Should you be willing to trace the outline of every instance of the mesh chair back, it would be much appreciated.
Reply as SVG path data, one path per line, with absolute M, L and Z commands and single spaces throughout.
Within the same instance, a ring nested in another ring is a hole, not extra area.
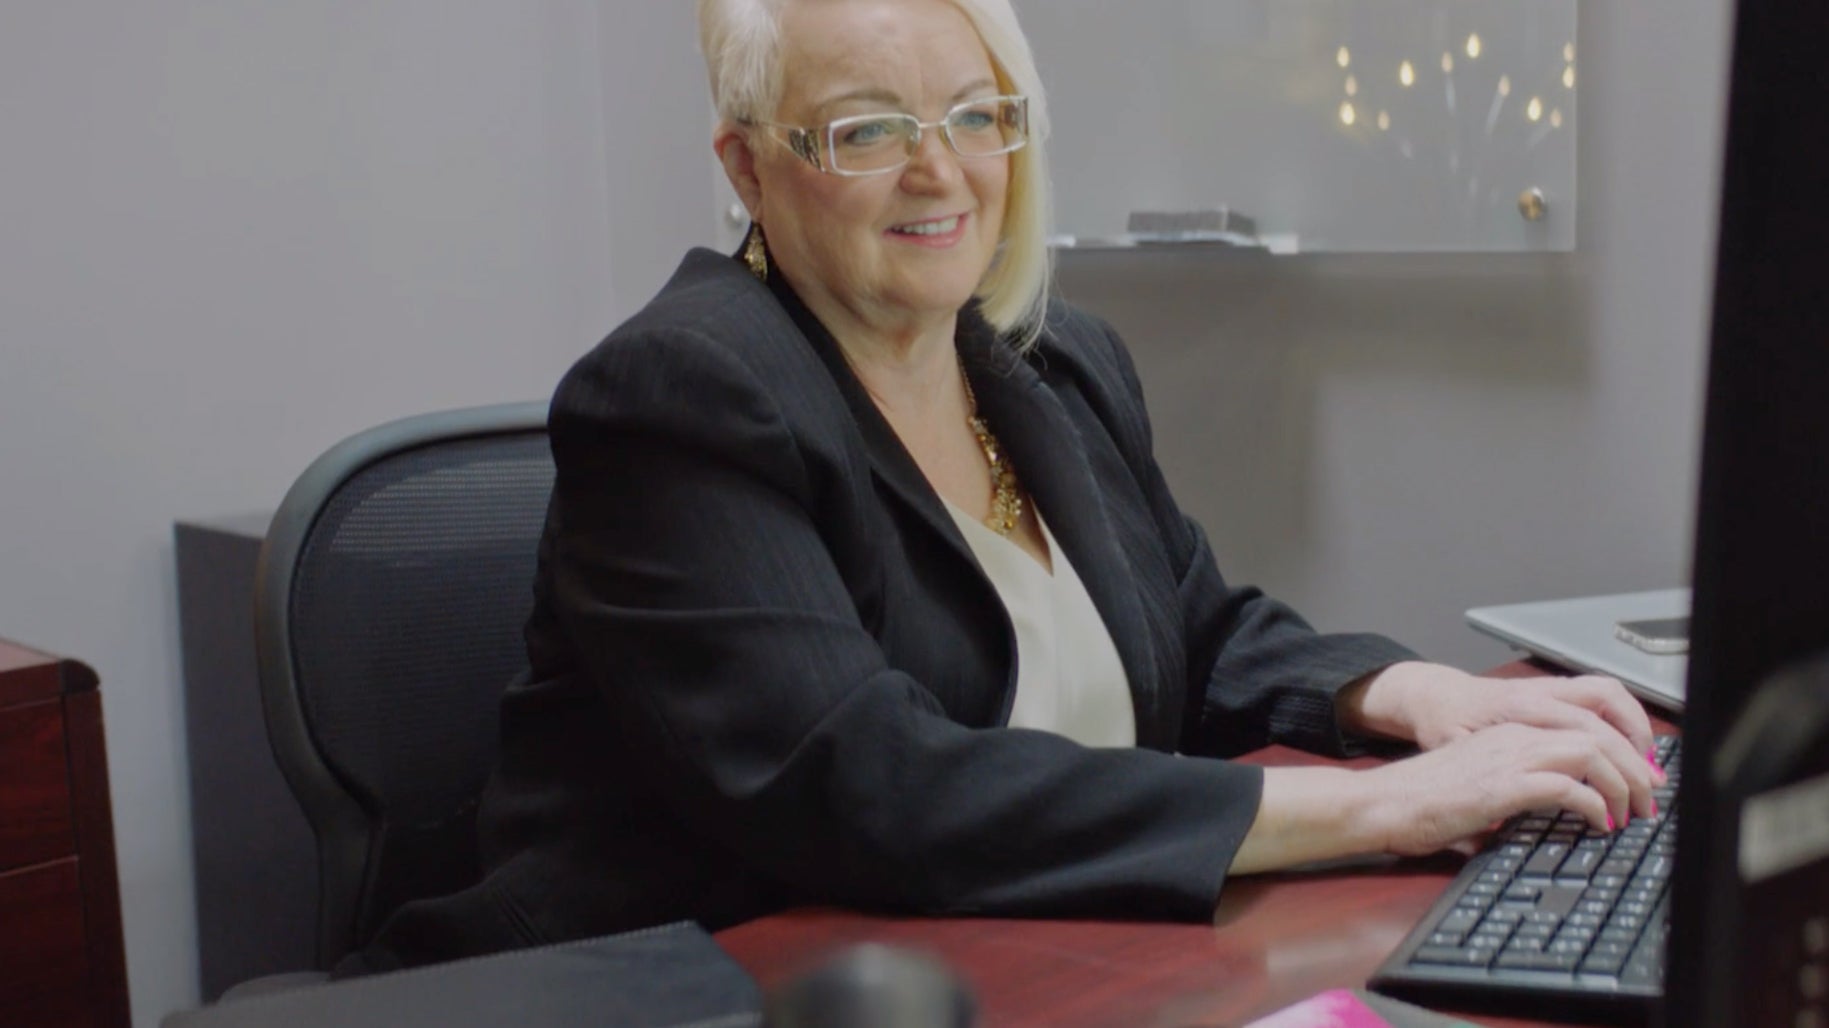
M 527 663 L 521 631 L 531 606 L 537 547 L 554 476 L 540 405 L 515 405 L 429 415 L 373 429 L 333 449 L 299 480 L 277 515 L 262 556 L 260 625 L 263 698 L 278 760 L 318 836 L 320 865 L 319 962 L 326 968 L 368 941 L 387 915 L 407 900 L 461 889 L 477 876 L 475 808 L 496 757 L 498 704 L 505 688 Z

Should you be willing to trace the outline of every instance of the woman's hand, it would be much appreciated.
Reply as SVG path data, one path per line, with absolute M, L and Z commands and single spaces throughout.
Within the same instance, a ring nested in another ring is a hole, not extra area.
M 1650 766 L 1641 756 L 1631 774 L 1621 773 L 1617 755 L 1586 731 L 1506 723 L 1471 732 L 1430 751 L 1360 773 L 1369 784 L 1366 813 L 1370 828 L 1384 851 L 1411 857 L 1450 848 L 1472 852 L 1483 834 L 1508 817 L 1531 809 L 1562 808 L 1581 814 L 1594 828 L 1609 831 L 1626 824 L 1632 813 L 1649 816 L 1653 809 L 1650 793 Z
M 1512 721 L 1469 731 L 1430 751 L 1361 772 L 1329 767 L 1266 768 L 1259 814 L 1235 857 L 1232 874 L 1281 869 L 1313 861 L 1378 851 L 1413 857 L 1452 848 L 1472 853 L 1485 833 L 1510 816 L 1530 810 L 1560 808 L 1576 811 L 1601 831 L 1623 826 L 1632 814 L 1650 815 L 1652 766 L 1641 756 L 1624 771 L 1617 764 L 1624 737 L 1615 732 L 1612 741 L 1581 729 L 1537 727 Z
M 1370 677 L 1347 702 L 1354 707 L 1363 727 L 1413 740 L 1424 749 L 1434 749 L 1480 729 L 1506 723 L 1520 723 L 1538 727 L 1588 731 L 1604 738 L 1609 728 L 1641 755 L 1651 751 L 1653 732 L 1643 708 L 1615 679 L 1599 676 L 1504 679 L 1481 678 L 1440 664 L 1404 661 Z
M 1653 733 L 1643 707 L 1614 679 L 1598 676 L 1503 679 L 1481 678 L 1438 664 L 1407 662 L 1393 665 L 1342 695 L 1342 715 L 1361 728 L 1413 740 L 1426 750 L 1438 750 L 1497 727 L 1512 725 L 1581 736 L 1606 765 L 1580 775 L 1604 800 L 1606 811 L 1621 825 L 1631 816 L 1650 816 L 1655 810 L 1650 791 L 1665 778 L 1652 759 Z

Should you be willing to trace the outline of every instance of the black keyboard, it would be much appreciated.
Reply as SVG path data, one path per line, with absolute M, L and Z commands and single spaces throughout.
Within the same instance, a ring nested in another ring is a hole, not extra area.
M 1554 1020 L 1646 1019 L 1662 994 L 1665 940 L 1669 923 L 1668 889 L 1674 862 L 1680 747 L 1676 736 L 1658 738 L 1658 758 L 1670 781 L 1655 791 L 1659 817 L 1634 820 L 1616 834 L 1591 830 L 1582 818 L 1570 812 L 1530 813 L 1507 821 L 1487 847 L 1464 866 L 1446 892 L 1379 969 L 1369 985 L 1379 992 L 1428 1004 L 1495 1009 L 1520 1016 L 1544 1016 Z

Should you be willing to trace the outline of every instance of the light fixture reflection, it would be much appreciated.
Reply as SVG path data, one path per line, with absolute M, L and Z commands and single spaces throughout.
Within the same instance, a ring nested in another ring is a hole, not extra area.
M 1563 74 L 1562 79 L 1565 88 L 1572 90 L 1575 88 L 1576 78 L 1576 73 L 1573 65 L 1569 65 Z
M 1563 49 L 1563 54 L 1565 62 L 1572 63 L 1575 59 L 1575 45 L 1571 42 L 1566 44 Z
M 1390 127 L 1391 121 L 1387 111 L 1380 111 L 1377 116 L 1377 122 L 1378 128 L 1382 131 L 1388 131 Z
M 1415 71 L 1410 61 L 1406 60 L 1399 65 L 1398 78 L 1401 85 L 1407 88 L 1413 85 L 1415 80 Z
M 1358 89 L 1358 84 L 1355 76 L 1348 75 L 1345 81 L 1345 92 L 1348 97 L 1356 96 Z
M 1466 44 L 1466 54 L 1469 59 L 1478 59 L 1482 53 L 1483 45 L 1478 33 L 1469 35 Z
M 1532 97 L 1527 106 L 1526 111 L 1527 118 L 1534 123 L 1540 121 L 1543 115 L 1543 105 L 1541 99 L 1536 97 Z
M 1444 52 L 1442 56 L 1441 67 L 1444 74 L 1452 73 L 1454 68 L 1454 62 L 1452 54 L 1448 52 Z
M 1355 125 L 1357 118 L 1356 109 L 1350 101 L 1342 103 L 1339 113 L 1340 119 L 1343 125 L 1350 126 Z
M 1498 92 L 1501 97 L 1508 97 L 1511 92 L 1511 83 L 1508 75 L 1502 75 L 1497 86 Z
M 1550 122 L 1553 128 L 1562 128 L 1563 120 L 1562 112 L 1558 108 L 1552 110 L 1550 114 Z
M 1344 69 L 1350 66 L 1351 60 L 1350 50 L 1346 46 L 1341 46 L 1338 50 L 1336 56 L 1336 61 L 1339 67 Z

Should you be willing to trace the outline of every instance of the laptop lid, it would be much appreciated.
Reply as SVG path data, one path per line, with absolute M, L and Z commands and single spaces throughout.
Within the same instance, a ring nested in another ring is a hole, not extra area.
M 1683 588 L 1473 608 L 1465 616 L 1470 626 L 1530 654 L 1569 669 L 1614 676 L 1638 697 L 1663 709 L 1680 712 L 1684 705 L 1687 656 L 1649 654 L 1619 639 L 1614 632 L 1618 622 L 1688 616 L 1690 608 L 1690 589 Z

